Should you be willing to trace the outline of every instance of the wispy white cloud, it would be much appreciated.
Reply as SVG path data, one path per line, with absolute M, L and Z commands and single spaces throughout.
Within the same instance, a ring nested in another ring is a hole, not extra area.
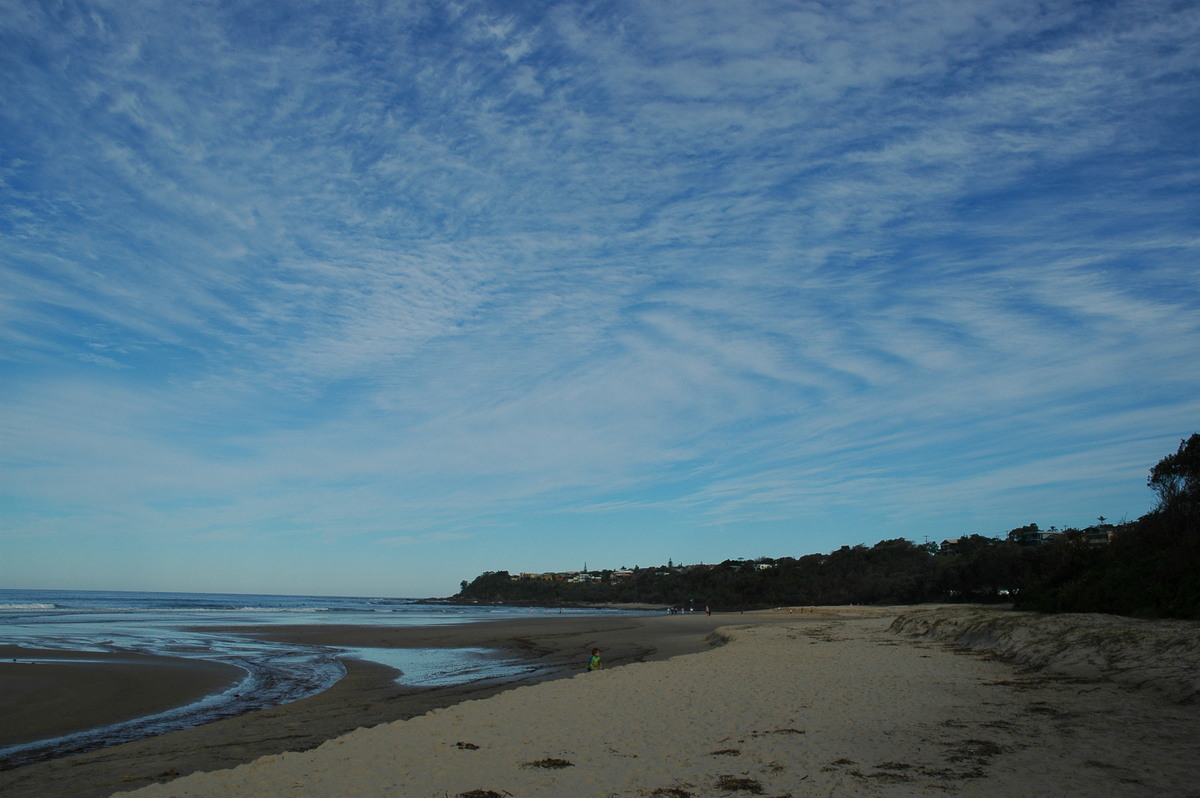
M 630 531 L 610 543 L 653 553 L 657 526 L 740 530 L 735 539 L 703 538 L 710 554 L 743 555 L 736 542 L 805 550 L 962 523 L 1027 523 L 1026 507 L 1075 516 L 1081 497 L 1113 498 L 1104 515 L 1139 512 L 1144 469 L 1193 429 L 1197 324 L 1194 126 L 1188 116 L 1200 83 L 1189 43 L 1200 33 L 1200 12 L 1163 3 L 846 3 L 831 7 L 785 1 L 732 10 L 720 3 L 417 6 L 308 2 L 281 7 L 88 2 L 51 9 L 16 0 L 4 3 L 0 171 L 4 468 L 12 510 L 0 519 L 8 534 L 98 535 L 304 543 L 358 564 L 361 541 L 392 541 L 451 587 L 496 552 L 483 539 L 548 551 L 547 518 L 610 518 Z M 468 535 L 479 559 L 438 565 Z M 777 536 L 793 521 L 804 539 Z

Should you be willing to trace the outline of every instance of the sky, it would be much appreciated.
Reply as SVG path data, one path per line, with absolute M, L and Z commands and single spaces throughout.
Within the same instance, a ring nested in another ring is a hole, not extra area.
M 0 0 L 0 587 L 446 597 L 483 571 L 581 570 L 813 554 L 895 538 L 924 541 L 1139 518 L 1155 505 L 1147 471 L 1200 425 L 1200 6 L 1165 0 L 1006 0 L 579 2 Z

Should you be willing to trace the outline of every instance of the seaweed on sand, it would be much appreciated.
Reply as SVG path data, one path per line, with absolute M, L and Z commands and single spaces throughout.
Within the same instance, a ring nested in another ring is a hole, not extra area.
M 559 758 L 548 757 L 540 760 L 523 763 L 520 767 L 531 768 L 560 769 L 574 766 L 573 762 Z
M 752 794 L 763 794 L 763 788 L 760 782 L 756 779 L 745 777 L 739 777 L 731 775 L 721 775 L 716 780 L 715 785 L 718 789 L 728 791 L 741 791 L 748 792 Z

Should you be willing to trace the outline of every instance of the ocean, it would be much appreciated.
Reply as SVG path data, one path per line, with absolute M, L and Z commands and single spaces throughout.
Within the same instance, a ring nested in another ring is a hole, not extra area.
M 404 598 L 138 592 L 13 590 L 0 590 L 0 642 L 31 648 L 166 655 L 222 662 L 240 667 L 247 674 L 241 683 L 223 693 L 185 707 L 98 730 L 0 749 L 0 769 L 151 736 L 298 700 L 329 688 L 345 674 L 343 659 L 350 657 L 380 662 L 400 671 L 399 682 L 415 686 L 441 686 L 488 678 L 518 677 L 534 666 L 482 649 L 379 649 L 308 646 L 253 640 L 219 632 L 223 626 L 344 624 L 425 626 L 528 616 L 552 611 L 511 607 L 453 605 Z M 614 614 L 620 610 L 554 609 L 553 614 L 587 615 Z

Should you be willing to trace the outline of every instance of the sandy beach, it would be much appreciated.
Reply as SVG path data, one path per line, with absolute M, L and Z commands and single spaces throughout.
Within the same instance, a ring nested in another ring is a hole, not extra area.
M 605 671 L 427 699 L 431 705 L 383 722 L 343 684 L 311 699 L 262 713 L 104 751 L 0 774 L 4 795 L 100 795 L 134 788 L 133 796 L 520 796 L 935 795 L 1008 796 L 1041 793 L 1097 796 L 1200 795 L 1200 624 L 1091 616 L 1039 616 L 978 608 L 902 609 L 828 608 L 817 611 L 654 619 L 602 629 L 538 618 L 517 629 L 489 628 L 483 636 L 498 635 L 542 658 L 564 665 L 594 644 L 614 653 Z M 54 774 L 104 766 L 104 757 L 115 757 L 128 778 L 105 793 L 102 783 L 38 792 Z M 344 724 L 362 726 L 312 748 L 302 729 L 314 706 L 318 716 L 340 706 Z M 255 757 L 250 728 L 275 731 L 274 751 Z M 230 743 L 223 770 L 214 770 L 197 751 Z M 357 672 L 342 681 L 364 678 L 382 690 L 387 674 Z M 193 770 L 207 771 L 147 786 L 147 781 Z M 285 754 L 288 728 L 300 736 Z M 337 634 L 356 639 L 364 630 L 340 629 Z M 480 635 L 462 627 L 447 637 Z M 722 645 L 711 647 L 711 631 L 717 628 Z M 399 694 L 381 704 L 405 703 Z

